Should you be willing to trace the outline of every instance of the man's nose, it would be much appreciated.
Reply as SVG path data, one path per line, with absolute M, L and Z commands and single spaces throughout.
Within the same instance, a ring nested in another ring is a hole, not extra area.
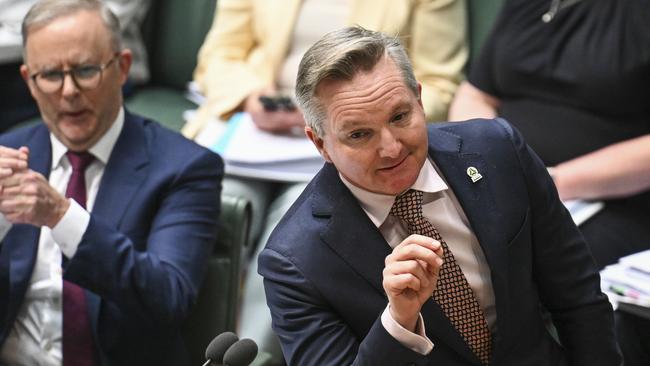
M 62 95 L 65 96 L 72 96 L 76 95 L 79 91 L 79 89 L 74 79 L 73 78 L 72 74 L 68 73 L 64 75 L 62 82 Z
M 394 158 L 399 156 L 402 146 L 400 140 L 396 134 L 389 128 L 385 128 L 381 130 L 380 137 L 380 145 L 379 150 L 381 158 Z

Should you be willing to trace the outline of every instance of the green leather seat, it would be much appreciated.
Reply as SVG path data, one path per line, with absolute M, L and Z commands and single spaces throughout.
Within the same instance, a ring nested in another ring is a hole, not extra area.
M 169 128 L 178 131 L 185 124 L 181 114 L 186 110 L 198 107 L 184 97 L 187 83 L 192 80 L 192 74 L 196 65 L 198 51 L 212 23 L 216 4 L 216 0 L 188 0 L 184 1 L 168 0 L 152 1 L 150 12 L 143 26 L 143 34 L 148 52 L 151 77 L 146 85 L 136 88 L 135 92 L 125 101 L 128 108 L 135 113 L 154 119 Z
M 240 265 L 243 245 L 248 241 L 249 226 L 251 215 L 251 206 L 246 198 L 226 195 L 222 195 L 221 211 L 219 223 L 218 239 L 208 263 L 208 270 L 196 304 L 185 324 L 184 331 L 185 342 L 190 351 L 191 361 L 193 365 L 202 365 L 205 361 L 204 356 L 206 347 L 215 336 L 225 331 L 235 331 L 237 309 L 239 300 L 241 276 L 241 270 Z

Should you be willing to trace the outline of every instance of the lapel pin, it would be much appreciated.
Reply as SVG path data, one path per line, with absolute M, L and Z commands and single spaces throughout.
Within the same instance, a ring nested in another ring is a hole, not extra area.
M 484 177 L 479 173 L 478 169 L 472 166 L 471 166 L 467 168 L 466 172 L 467 174 L 470 178 L 473 183 L 475 183 Z

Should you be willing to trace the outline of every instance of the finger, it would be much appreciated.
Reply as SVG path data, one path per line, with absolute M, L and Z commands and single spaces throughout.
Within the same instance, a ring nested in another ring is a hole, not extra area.
M 26 159 L 23 159 L 11 157 L 0 157 L 0 167 L 13 169 L 16 170 L 22 170 L 26 169 L 28 165 Z
M 383 285 L 385 290 L 393 295 L 398 295 L 408 289 L 412 290 L 415 292 L 419 291 L 421 287 L 420 279 L 413 275 L 409 273 L 403 273 L 405 274 L 389 275 L 384 277 Z
M 26 161 L 28 157 L 29 149 L 26 147 L 22 147 L 18 149 L 15 149 L 4 146 L 0 146 L 0 157 L 5 158 L 11 158 L 15 159 L 24 160 Z
M 429 282 L 430 273 L 426 269 L 419 261 L 415 260 L 408 261 L 404 261 L 396 262 L 392 263 L 385 268 L 385 275 L 392 275 L 411 274 L 418 278 L 422 282 L 421 286 L 427 286 Z
M 4 168 L 0 167 L 0 181 L 1 181 L 6 178 L 10 177 L 13 173 L 13 169 L 9 168 Z
M 410 244 L 399 247 L 396 247 L 394 251 L 386 259 L 386 265 L 388 265 L 392 262 L 414 260 L 423 260 L 428 266 L 437 267 L 441 266 L 443 262 L 442 257 L 438 255 L 435 251 L 430 249 L 427 247 L 417 244 Z
M 438 250 L 441 246 L 440 242 L 430 237 L 422 235 L 416 234 L 411 234 L 400 243 L 395 249 L 399 248 L 400 246 L 404 246 L 410 244 L 415 244 L 423 246 L 435 251 Z

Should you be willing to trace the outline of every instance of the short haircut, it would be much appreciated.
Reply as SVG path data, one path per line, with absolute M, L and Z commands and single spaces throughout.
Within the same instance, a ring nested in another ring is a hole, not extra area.
M 34 4 L 30 9 L 23 20 L 22 27 L 23 49 L 25 49 L 30 29 L 34 27 L 39 27 L 44 26 L 59 18 L 73 14 L 80 11 L 90 11 L 98 13 L 110 33 L 112 47 L 116 52 L 121 50 L 122 44 L 119 21 L 109 7 L 100 0 L 41 0 Z M 23 58 L 25 58 L 25 51 L 23 51 Z
M 320 102 L 317 95 L 317 90 L 321 82 L 328 80 L 350 80 L 361 71 L 370 71 L 387 55 L 395 63 L 402 73 L 406 86 L 412 90 L 415 96 L 419 98 L 419 88 L 406 52 L 399 40 L 395 37 L 390 37 L 382 33 L 365 29 L 359 26 L 353 26 L 334 31 L 327 34 L 308 49 L 300 63 L 297 78 L 295 91 L 297 100 L 303 112 L 306 123 L 314 132 L 317 136 L 322 137 L 324 133 L 323 123 L 327 117 L 325 109 Z

